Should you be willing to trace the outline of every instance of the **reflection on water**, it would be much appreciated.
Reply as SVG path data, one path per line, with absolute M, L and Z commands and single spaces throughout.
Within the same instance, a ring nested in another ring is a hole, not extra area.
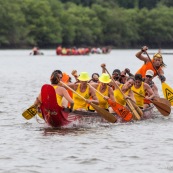
M 73 124 L 67 127 L 54 129 L 49 127 L 41 120 L 34 118 L 28 121 L 23 118 L 21 113 L 32 104 L 39 93 L 42 85 L 49 82 L 49 77 L 53 70 L 58 69 L 70 74 L 73 69 L 79 70 L 77 72 L 88 71 L 90 75 L 94 72 L 102 73 L 99 65 L 106 62 L 107 67 L 110 72 L 117 68 L 122 69 L 129 67 L 133 74 L 142 64 L 135 56 L 136 50 L 116 50 L 107 55 L 75 56 L 66 57 L 56 56 L 54 50 L 44 50 L 44 56 L 29 56 L 30 50 L 21 50 L 13 51 L 7 50 L 5 51 L 0 51 L 0 60 L 1 64 L 0 73 L 0 79 L 1 83 L 0 88 L 0 147 L 0 172 L 5 173 L 7 172 L 12 173 L 24 172 L 25 173 L 44 173 L 48 172 L 55 173 L 85 173 L 92 172 L 97 173 L 134 172 L 166 172 L 172 170 L 173 161 L 172 157 L 173 145 L 173 139 L 172 135 L 173 127 L 173 121 L 172 114 L 168 117 L 161 116 L 156 110 L 155 114 L 155 118 L 136 122 L 112 124 L 106 123 L 91 123 Z M 168 65 L 165 69 L 165 73 L 167 77 L 167 83 L 173 87 L 172 58 L 168 55 L 164 55 L 164 62 Z M 157 78 L 155 82 L 158 86 L 160 95 L 163 95 L 160 82 Z

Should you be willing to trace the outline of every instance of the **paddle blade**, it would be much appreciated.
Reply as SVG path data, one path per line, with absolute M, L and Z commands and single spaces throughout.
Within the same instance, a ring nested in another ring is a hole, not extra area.
M 153 101 L 152 102 L 158 110 L 162 115 L 166 116 L 170 115 L 171 111 L 171 107 L 168 105 L 155 100 Z
M 98 113 L 100 115 L 109 122 L 114 123 L 117 121 L 116 117 L 114 116 L 110 113 L 104 109 L 99 107 L 99 106 L 96 105 L 92 103 L 90 103 L 91 105 Z
M 155 98 L 157 99 L 153 99 L 159 102 L 169 106 L 170 108 L 171 106 L 171 105 L 170 101 L 164 98 Z
M 173 105 L 173 90 L 169 85 L 164 82 L 162 84 L 162 90 L 165 98 L 169 101 L 170 101 L 172 107 Z
M 109 104 L 112 108 L 116 114 L 124 120 L 126 121 L 130 121 L 132 119 L 133 115 L 132 114 L 128 109 L 116 102 L 114 102 L 110 99 L 108 99 L 108 102 Z
M 22 113 L 22 115 L 24 118 L 28 120 L 35 116 L 37 114 L 37 110 L 35 106 L 36 105 L 33 105 L 30 107 Z

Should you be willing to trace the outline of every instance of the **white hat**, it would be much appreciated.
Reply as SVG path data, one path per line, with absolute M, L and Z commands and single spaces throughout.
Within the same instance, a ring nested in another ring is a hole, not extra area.
M 147 70 L 146 72 L 146 76 L 149 75 L 147 76 L 152 76 L 153 77 L 154 76 L 154 72 L 151 70 Z

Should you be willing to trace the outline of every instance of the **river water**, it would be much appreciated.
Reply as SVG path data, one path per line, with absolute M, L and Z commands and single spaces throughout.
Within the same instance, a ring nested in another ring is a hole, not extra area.
M 30 50 L 0 50 L 0 57 L 0 127 L 0 173 L 58 173 L 87 173 L 91 172 L 96 173 L 113 173 L 117 172 L 121 173 L 130 172 L 136 173 L 140 172 L 149 173 L 161 173 L 173 171 L 173 121 L 172 114 L 168 117 L 164 117 L 157 112 L 157 118 L 133 123 L 119 124 L 95 124 L 78 127 L 79 126 L 61 129 L 52 129 L 48 127 L 41 121 L 37 122 L 35 118 L 28 121 L 23 118 L 21 114 L 27 108 L 32 105 L 39 92 L 42 85 L 49 82 L 49 77 L 53 70 L 58 69 L 69 74 L 75 69 L 79 72 L 84 71 L 88 71 L 90 75 L 94 72 L 101 74 L 101 68 L 99 64 L 106 63 L 108 69 L 111 73 L 114 69 L 118 68 L 122 70 L 128 67 L 134 74 L 143 63 L 135 57 L 135 53 L 139 50 L 113 50 L 110 54 L 106 55 L 72 56 L 56 56 L 54 50 L 43 50 L 45 56 L 29 56 Z M 167 66 L 165 69 L 165 75 L 167 79 L 166 83 L 173 87 L 173 75 L 172 71 L 173 65 L 173 55 L 164 55 L 164 61 Z M 155 81 L 159 89 L 160 96 L 163 96 L 160 82 L 156 77 Z M 157 50 L 149 50 L 154 53 Z M 162 50 L 166 52 L 171 50 Z

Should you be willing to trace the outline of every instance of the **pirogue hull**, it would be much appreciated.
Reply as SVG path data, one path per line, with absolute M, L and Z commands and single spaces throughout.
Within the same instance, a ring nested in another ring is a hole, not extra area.
M 76 111 L 69 113 L 67 113 L 63 111 L 61 111 L 61 114 L 54 112 L 53 113 L 49 112 L 48 117 L 50 118 L 45 118 L 48 116 L 44 114 L 44 117 L 45 121 L 49 126 L 54 127 L 60 127 L 68 125 L 75 122 L 75 123 L 77 122 L 79 124 L 84 124 L 99 123 L 110 123 L 107 121 L 98 114 L 99 113 L 94 112 L 90 112 Z M 154 116 L 153 111 L 153 107 L 151 107 L 146 109 L 142 112 L 144 113 L 142 118 L 141 119 L 141 120 L 153 118 Z M 113 114 L 117 119 L 117 123 L 123 123 L 126 122 L 122 120 L 118 115 L 114 114 Z M 133 122 L 133 121 L 134 120 L 130 121 Z
M 70 113 L 64 112 L 64 110 L 57 104 L 56 95 L 54 88 L 51 85 L 47 84 L 46 84 L 42 86 L 41 93 L 42 102 L 41 106 L 40 106 L 43 118 L 48 125 L 52 127 L 59 127 L 64 126 L 76 121 L 85 123 L 90 122 L 88 123 L 95 122 L 108 122 L 104 119 L 98 114 L 94 112 L 89 112 L 77 111 Z M 153 109 L 153 107 L 151 107 L 143 111 L 144 113 L 142 119 L 147 119 L 152 117 Z M 119 118 L 116 114 L 113 116 L 116 116 L 118 121 L 116 122 L 123 122 L 121 118 Z
M 75 111 L 71 113 L 70 113 L 68 117 L 70 118 L 72 115 L 72 117 L 76 116 L 79 121 L 80 122 L 84 123 L 88 123 L 101 122 L 108 123 L 105 119 L 101 117 L 98 113 L 94 112 L 87 112 L 79 111 Z M 148 108 L 144 110 L 143 111 L 143 117 L 142 115 L 141 120 L 149 119 L 154 117 L 153 110 L 153 106 Z M 114 113 L 113 112 L 114 117 L 115 115 L 117 119 L 117 122 L 125 122 L 127 121 L 123 121 L 121 117 L 120 117 Z M 131 123 L 133 121 L 132 119 Z

